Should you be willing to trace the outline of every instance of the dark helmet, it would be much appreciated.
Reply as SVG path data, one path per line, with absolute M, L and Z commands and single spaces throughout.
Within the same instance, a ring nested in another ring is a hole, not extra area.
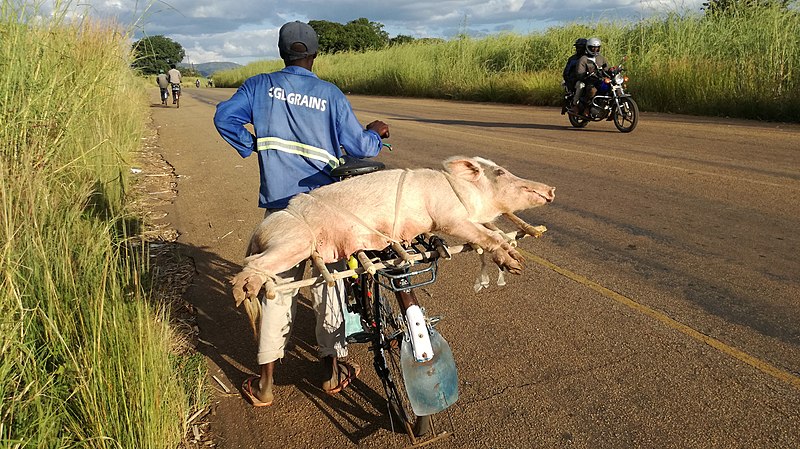
M 602 44 L 599 38 L 594 37 L 587 40 L 586 48 L 585 53 L 590 56 L 596 56 L 600 54 L 601 46 Z
M 587 39 L 585 38 L 579 38 L 575 40 L 574 47 L 576 47 L 576 49 L 582 48 L 586 48 L 585 47 L 587 43 Z

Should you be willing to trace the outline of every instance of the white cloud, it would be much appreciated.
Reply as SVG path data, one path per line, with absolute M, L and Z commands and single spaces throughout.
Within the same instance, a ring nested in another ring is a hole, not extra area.
M 699 11 L 703 0 L 563 0 L 556 2 L 548 0 L 410 0 L 399 2 L 388 2 L 384 0 L 295 0 L 290 3 L 275 0 L 114 0 L 81 0 L 72 7 L 89 15 L 114 20 L 132 28 L 136 36 L 163 34 L 183 44 L 190 62 L 230 61 L 245 63 L 252 60 L 277 58 L 277 31 L 282 24 L 291 20 L 325 20 L 343 23 L 362 17 L 384 24 L 390 35 L 404 34 L 416 37 L 450 37 L 462 31 L 479 36 L 507 29 L 524 33 L 561 23 L 595 20 L 602 18 L 613 19 L 647 16 L 666 10 L 686 9 Z M 53 0 L 42 7 L 52 9 Z

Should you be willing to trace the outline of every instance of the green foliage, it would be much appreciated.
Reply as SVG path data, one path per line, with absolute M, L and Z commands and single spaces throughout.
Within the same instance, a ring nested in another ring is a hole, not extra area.
M 339 23 L 320 20 L 313 20 L 308 23 L 319 35 L 320 53 L 337 53 L 347 51 L 360 51 L 374 50 L 386 47 L 389 42 L 388 34 L 383 29 L 383 24 L 376 22 L 372 22 L 365 18 L 359 18 L 344 25 Z
M 414 41 L 415 40 L 413 37 L 405 35 L 397 35 L 397 36 L 389 39 L 389 45 L 401 45 L 410 43 Z
M 181 45 L 169 38 L 162 35 L 146 37 L 135 42 L 132 46 L 135 58 L 132 66 L 143 74 L 148 75 L 158 73 L 161 69 L 165 72 L 169 70 L 172 65 L 176 65 L 182 61 L 185 56 L 185 51 Z
M 151 306 L 143 281 L 149 276 L 148 255 L 136 238 L 137 218 L 124 213 L 132 152 L 140 150 L 147 107 L 145 91 L 130 69 L 131 51 L 123 31 L 87 19 L 67 21 L 65 9 L 47 15 L 13 0 L 2 0 L 0 11 L 0 120 L 0 297 L 0 448 L 176 448 L 185 434 L 193 391 L 188 393 L 175 372 L 186 370 L 172 361 L 173 337 L 165 311 Z
M 723 14 L 734 14 L 752 9 L 778 7 L 783 8 L 787 8 L 791 0 L 711 0 L 704 2 L 702 8 L 708 16 Z
M 794 2 L 788 8 L 778 5 L 748 9 L 735 14 L 703 15 L 699 13 L 684 15 L 674 13 L 637 22 L 582 24 L 571 24 L 528 35 L 502 34 L 479 39 L 463 36 L 449 41 L 418 39 L 411 43 L 363 53 L 345 52 L 317 58 L 314 69 L 321 77 L 336 84 L 346 92 L 522 103 L 544 105 L 558 105 L 561 97 L 561 74 L 565 61 L 574 51 L 573 43 L 577 37 L 599 37 L 604 42 L 603 54 L 615 65 L 628 55 L 629 89 L 643 110 L 800 122 L 800 47 L 796 44 L 800 31 L 800 16 Z M 237 71 L 220 72 L 215 77 L 219 86 L 236 86 L 253 74 L 281 69 L 280 65 L 268 62 L 252 64 Z

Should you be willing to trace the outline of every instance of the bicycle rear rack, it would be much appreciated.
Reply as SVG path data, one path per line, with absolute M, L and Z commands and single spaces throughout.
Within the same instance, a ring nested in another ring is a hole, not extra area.
M 394 292 L 404 291 L 432 284 L 436 281 L 437 261 L 433 260 L 424 266 L 420 265 L 415 265 L 403 267 L 379 269 L 376 273 L 375 280 L 382 286 Z

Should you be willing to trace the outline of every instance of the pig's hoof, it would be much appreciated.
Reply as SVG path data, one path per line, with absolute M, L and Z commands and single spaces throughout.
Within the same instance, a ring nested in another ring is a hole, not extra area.
M 518 275 L 522 274 L 523 270 L 522 266 L 518 264 L 512 264 L 514 265 L 509 265 L 505 267 L 505 270 L 512 274 Z
M 252 299 L 256 299 L 261 288 L 265 282 L 261 275 L 243 270 L 232 279 L 233 288 L 232 288 L 236 306 L 237 307 L 247 298 Z
M 517 275 L 522 273 L 524 266 L 524 257 L 519 252 L 512 248 L 507 249 L 502 248 L 495 252 L 493 259 L 498 266 L 504 270 Z

